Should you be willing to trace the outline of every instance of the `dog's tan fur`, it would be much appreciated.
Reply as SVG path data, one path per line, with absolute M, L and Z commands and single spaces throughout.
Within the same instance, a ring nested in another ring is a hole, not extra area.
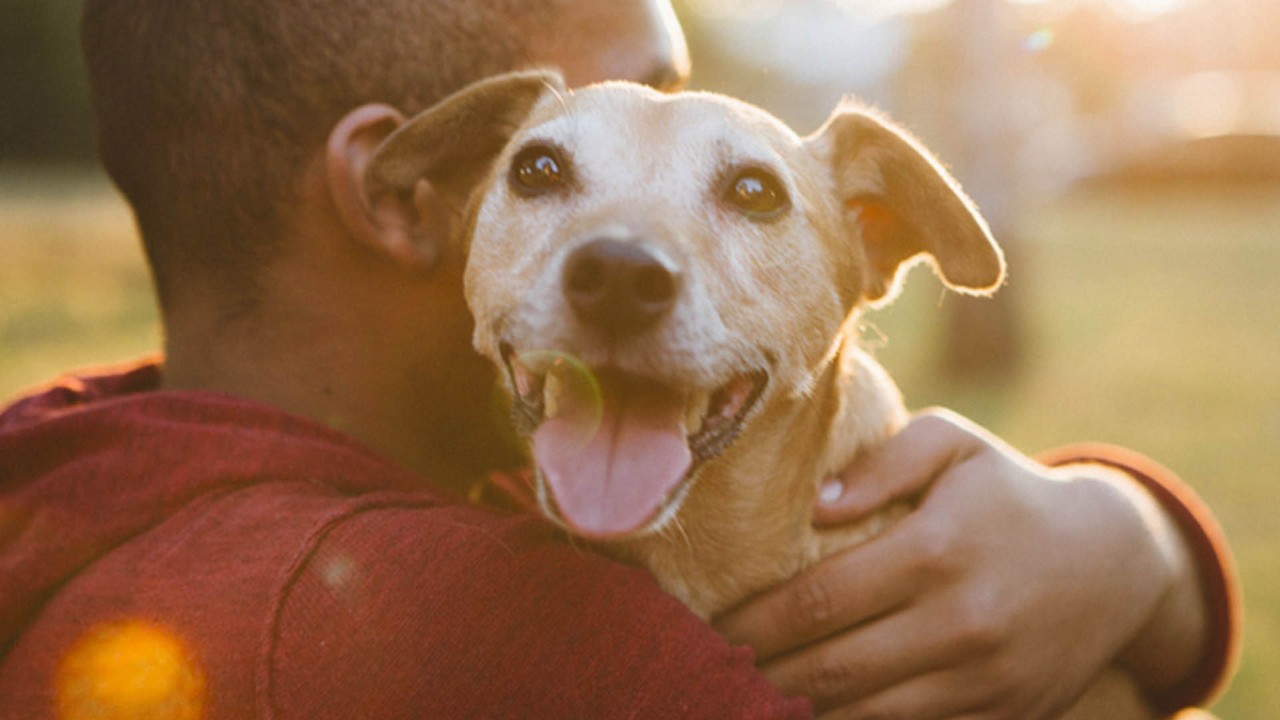
M 406 124 L 381 146 L 368 172 L 369 194 L 407 193 L 424 177 L 465 211 L 466 293 L 476 320 L 475 347 L 500 365 L 501 342 L 522 350 L 551 348 L 572 354 L 591 367 L 607 366 L 688 391 L 718 387 L 740 372 L 766 368 L 769 385 L 735 443 L 696 471 L 682 503 L 642 532 L 601 543 L 603 551 L 646 565 L 666 589 L 706 618 L 802 570 L 825 555 L 869 538 L 908 509 L 894 507 L 855 527 L 816 531 L 811 517 L 820 481 L 899 429 L 907 418 L 900 395 L 886 373 L 856 345 L 859 310 L 891 299 L 906 264 L 926 259 L 950 288 L 985 295 L 1003 281 L 1003 259 L 980 216 L 950 177 L 916 142 L 877 115 L 852 104 L 842 105 L 821 130 L 803 139 L 758 108 L 721 96 L 696 92 L 667 96 L 630 83 L 608 83 L 568 93 L 554 75 L 532 72 L 503 76 L 473 86 Z M 638 237 L 682 268 L 686 282 L 673 312 L 651 331 L 602 346 L 574 323 L 559 286 L 564 258 L 575 245 L 599 236 Z M 790 194 L 791 208 L 775 221 L 755 222 L 723 207 L 713 186 L 724 169 L 746 162 L 775 170 Z M 524 198 L 507 186 L 507 169 L 518 149 L 535 140 L 562 148 L 573 159 L 573 188 L 552 200 Z M 1144 717 L 1131 683 L 1121 676 L 1105 681 L 1074 717 Z

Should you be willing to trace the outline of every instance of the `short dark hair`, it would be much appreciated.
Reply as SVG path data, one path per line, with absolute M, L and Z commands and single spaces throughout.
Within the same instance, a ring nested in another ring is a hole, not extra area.
M 387 102 L 407 113 L 417 112 L 476 79 L 528 63 L 526 38 L 539 31 L 551 0 L 86 0 L 82 20 L 82 38 L 99 152 L 104 167 L 132 206 L 163 306 L 185 278 L 196 272 L 235 292 L 253 292 L 258 269 L 272 257 L 296 199 L 298 182 L 307 160 L 345 113 L 366 102 Z

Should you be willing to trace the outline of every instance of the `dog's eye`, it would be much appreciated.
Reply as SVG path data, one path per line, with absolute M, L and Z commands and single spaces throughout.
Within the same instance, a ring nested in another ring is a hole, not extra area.
M 760 168 L 751 168 L 737 174 L 726 189 L 725 200 L 751 219 L 762 220 L 774 218 L 786 208 L 789 202 L 789 198 L 780 180 L 770 173 Z
M 516 191 L 528 196 L 537 195 L 557 189 L 567 182 L 567 167 L 560 153 L 553 148 L 540 145 L 533 145 L 523 149 L 515 156 L 510 173 L 510 182 Z

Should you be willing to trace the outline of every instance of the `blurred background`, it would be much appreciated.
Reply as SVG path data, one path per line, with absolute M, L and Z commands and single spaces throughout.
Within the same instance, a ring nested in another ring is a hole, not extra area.
M 902 299 L 869 318 L 863 335 L 901 384 L 911 406 L 950 405 L 1030 453 L 1075 440 L 1101 440 L 1132 447 L 1169 465 L 1202 493 L 1225 526 L 1244 577 L 1247 610 L 1244 660 L 1233 686 L 1215 709 L 1224 719 L 1265 720 L 1280 708 L 1280 348 L 1280 42 L 1280 1 L 1251 0 L 676 0 L 694 57 L 694 87 L 731 93 L 765 106 L 804 134 L 818 127 L 840 97 L 852 93 L 882 107 L 934 149 L 975 198 L 1010 256 L 1010 282 L 994 300 L 965 300 L 946 294 L 926 271 L 915 272 Z M 69 369 L 120 361 L 158 350 L 160 340 L 149 283 L 128 210 L 96 168 L 77 40 L 78 0 L 0 0 L 0 397 L 7 398 Z

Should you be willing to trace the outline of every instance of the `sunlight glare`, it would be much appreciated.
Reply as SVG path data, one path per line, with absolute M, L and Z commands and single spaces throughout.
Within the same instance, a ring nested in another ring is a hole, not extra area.
M 1120 12 L 1130 19 L 1139 21 L 1149 19 L 1178 10 L 1185 4 L 1187 0 L 1122 0 L 1114 4 Z
M 953 0 L 826 0 L 826 2 L 840 7 L 865 21 L 875 21 L 894 16 L 928 11 L 947 4 Z M 688 0 L 687 5 L 695 12 L 705 17 L 720 18 L 756 19 L 773 15 L 785 8 L 788 0 Z
M 926 12 L 950 3 L 953 0 L 841 0 L 841 4 L 854 13 L 869 20 L 881 19 L 894 15 Z
M 1045 28 L 1041 28 L 1029 34 L 1023 38 L 1022 46 L 1027 52 L 1034 53 L 1042 52 L 1049 48 L 1055 38 L 1052 30 Z
M 594 372 L 575 356 L 557 350 L 535 350 L 519 354 L 518 363 L 542 378 L 542 386 L 535 389 L 542 397 L 545 417 L 571 429 L 575 446 L 585 447 L 596 434 L 602 422 L 604 406 L 601 384 Z M 529 395 L 523 388 L 516 388 L 523 395 Z
M 783 8 L 784 0 L 690 0 L 687 4 L 693 11 L 703 16 L 713 18 L 753 18 L 768 17 Z
M 205 699 L 205 680 L 203 672 L 181 640 L 168 631 L 140 621 L 129 621 L 98 626 L 86 633 L 71 649 L 60 665 L 56 687 L 57 717 L 61 720 L 199 720 L 203 715 Z
M 1180 130 L 1190 137 L 1211 137 L 1229 133 L 1239 125 L 1242 112 L 1242 99 L 1237 88 L 1228 75 L 1214 72 L 1204 72 L 1192 76 L 1181 82 L 1176 91 L 1174 99 L 1174 113 Z
M 1127 20 L 1138 22 L 1152 19 L 1181 9 L 1188 4 L 1191 0 L 1090 0 L 1095 4 L 1104 5 L 1114 10 Z M 1019 5 L 1042 6 L 1062 12 L 1070 8 L 1072 3 L 1061 0 L 1010 0 L 1012 4 Z

